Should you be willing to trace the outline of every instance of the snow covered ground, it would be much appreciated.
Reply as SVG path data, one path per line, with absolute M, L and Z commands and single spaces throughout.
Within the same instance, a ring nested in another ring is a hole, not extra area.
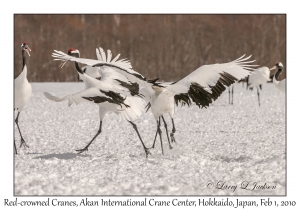
M 66 101 L 59 103 L 53 102 L 44 97 L 43 92 L 47 91 L 54 95 L 61 96 L 79 91 L 84 89 L 84 83 L 32 83 L 33 89 L 33 95 L 21 114 L 19 119 L 19 123 L 25 139 L 30 148 L 18 148 L 19 154 L 15 156 L 15 181 L 14 188 L 15 195 L 169 195 L 285 195 L 286 185 L 285 177 L 286 173 L 285 112 L 285 95 L 277 91 L 272 84 L 264 85 L 261 94 L 261 107 L 258 106 L 256 90 L 247 92 L 240 84 L 235 85 L 234 94 L 234 105 L 228 105 L 228 91 L 224 92 L 222 96 L 207 109 L 200 109 L 196 106 L 188 107 L 178 107 L 175 114 L 176 140 L 171 151 L 168 147 L 164 126 L 162 127 L 165 156 L 161 154 L 160 144 L 156 144 L 155 149 L 151 150 L 152 155 L 146 159 L 140 142 L 132 127 L 128 122 L 122 121 L 114 114 L 107 114 L 103 122 L 102 132 L 90 147 L 88 152 L 77 154 L 75 150 L 83 148 L 95 134 L 99 125 L 98 107 L 94 104 L 84 103 L 68 107 Z M 136 123 L 147 148 L 152 145 L 156 129 L 156 123 L 151 113 L 147 112 Z M 15 137 L 17 145 L 21 144 L 19 134 L 15 125 Z M 172 125 L 169 116 L 165 116 L 170 132 Z M 276 186 L 275 189 L 257 189 L 262 186 Z M 242 182 L 244 187 L 248 182 L 247 190 L 240 187 Z M 258 182 L 253 191 L 254 183 Z

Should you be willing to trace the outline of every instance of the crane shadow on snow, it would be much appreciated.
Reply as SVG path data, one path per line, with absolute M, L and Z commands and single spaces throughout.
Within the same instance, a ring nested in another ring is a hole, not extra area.
M 244 155 L 237 157 L 236 157 L 218 156 L 220 157 L 215 158 L 215 160 L 220 160 L 224 162 L 230 163 L 231 162 L 246 162 L 251 160 L 253 158 L 246 156 L 242 156 Z
M 227 106 L 225 107 L 229 106 L 233 106 L 234 105 L 224 104 L 213 104 L 213 103 L 209 106 L 216 107 L 221 107 L 219 106 L 223 107 Z
M 34 159 L 49 159 L 54 158 L 67 160 L 68 159 L 72 159 L 78 157 L 90 157 L 90 155 L 85 155 L 74 153 L 63 153 L 61 154 L 52 154 L 40 156 L 35 157 Z
M 29 152 L 25 154 L 31 155 L 42 154 L 44 153 L 32 152 L 31 153 Z

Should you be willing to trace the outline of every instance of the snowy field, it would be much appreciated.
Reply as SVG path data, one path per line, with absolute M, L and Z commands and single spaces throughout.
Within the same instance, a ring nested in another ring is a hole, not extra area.
M 165 130 L 161 125 L 163 137 L 165 156 L 161 154 L 160 143 L 156 145 L 146 160 L 145 153 L 137 136 L 129 122 L 120 121 L 116 114 L 106 114 L 103 123 L 102 132 L 90 147 L 88 151 L 82 154 L 77 154 L 75 150 L 84 148 L 95 134 L 99 125 L 98 107 L 94 104 L 84 103 L 67 107 L 67 101 L 59 103 L 53 102 L 44 97 L 43 92 L 47 91 L 56 96 L 62 96 L 85 89 L 83 83 L 31 83 L 33 87 L 33 95 L 21 114 L 19 120 L 20 127 L 24 137 L 30 148 L 18 148 L 19 155 L 15 155 L 15 166 L 14 191 L 15 195 L 168 195 L 285 195 L 286 186 L 285 101 L 285 95 L 277 91 L 272 84 L 264 85 L 261 94 L 261 107 L 258 106 L 256 90 L 247 92 L 240 84 L 235 85 L 234 94 L 234 105 L 228 105 L 228 90 L 224 92 L 222 96 L 207 109 L 200 109 L 196 106 L 176 108 L 175 119 L 176 131 L 175 135 L 176 141 L 171 151 L 168 147 Z M 136 123 L 147 148 L 152 145 L 156 129 L 156 123 L 151 113 L 147 112 Z M 20 136 L 15 125 L 15 137 L 17 145 L 20 145 Z M 262 185 L 269 186 L 276 186 L 275 189 L 257 189 Z M 165 116 L 170 132 L 172 125 L 169 116 Z M 244 181 L 244 186 L 248 183 L 247 190 L 240 187 Z M 252 190 L 256 182 L 256 188 Z

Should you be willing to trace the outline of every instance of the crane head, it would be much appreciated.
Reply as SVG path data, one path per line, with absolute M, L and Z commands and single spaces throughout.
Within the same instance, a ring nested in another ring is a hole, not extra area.
M 71 56 L 79 58 L 80 57 L 80 53 L 79 50 L 78 50 L 74 48 L 71 48 L 69 49 L 67 54 Z M 65 61 L 61 61 L 60 68 L 61 68 L 69 61 L 67 60 L 63 60 Z
M 74 48 L 70 48 L 68 51 L 68 55 L 79 58 L 80 57 L 80 53 L 79 50 L 78 50 Z
M 284 65 L 280 62 L 279 61 L 276 65 L 278 69 L 278 70 L 282 70 L 283 66 Z
M 274 65 L 276 66 L 273 66 L 270 70 L 270 71 L 274 70 L 278 71 L 282 71 L 283 67 L 283 64 L 280 62 L 279 62 Z
M 27 42 L 23 42 L 21 46 L 22 50 L 25 50 L 29 56 L 30 56 L 29 50 L 30 52 L 31 50 L 29 47 Z

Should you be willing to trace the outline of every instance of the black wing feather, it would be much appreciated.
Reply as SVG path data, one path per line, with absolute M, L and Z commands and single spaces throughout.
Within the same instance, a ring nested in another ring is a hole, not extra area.
M 189 88 L 188 93 L 183 93 L 175 95 L 174 97 L 176 105 L 178 106 L 178 102 L 181 102 L 182 105 L 188 104 L 188 105 L 192 104 L 190 99 L 200 108 L 206 108 L 214 101 L 226 90 L 226 86 L 228 87 L 236 81 L 238 80 L 238 79 L 231 75 L 225 72 L 222 73 L 220 73 L 220 77 L 216 84 L 213 86 L 209 86 L 211 90 L 211 93 L 207 92 L 200 84 L 196 83 L 191 83 L 190 87 Z
M 126 98 L 124 98 L 118 93 L 111 91 L 104 91 L 101 90 L 99 91 L 103 93 L 110 98 L 98 96 L 90 97 L 81 97 L 87 100 L 92 101 L 95 103 L 100 103 L 107 102 L 115 104 L 122 106 L 122 104 L 126 106 L 126 107 L 130 107 L 130 106 L 124 103 L 124 102 Z

